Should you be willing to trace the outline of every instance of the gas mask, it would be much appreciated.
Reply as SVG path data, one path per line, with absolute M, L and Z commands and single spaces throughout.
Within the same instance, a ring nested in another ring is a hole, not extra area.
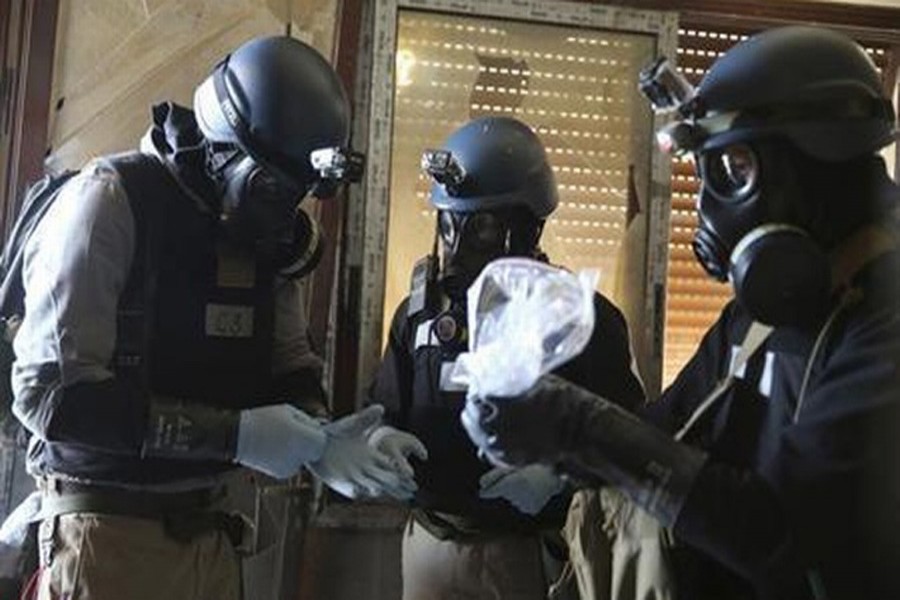
M 510 230 L 508 222 L 499 214 L 492 212 L 484 212 L 462 213 L 442 210 L 438 212 L 438 230 L 443 250 L 443 258 L 440 274 L 440 280 L 442 287 L 451 298 L 464 299 L 467 289 L 488 263 L 508 253 Z
M 697 205 L 699 222 L 692 246 L 698 261 L 715 280 L 732 282 L 736 297 L 754 319 L 769 325 L 803 325 L 818 318 L 827 304 L 830 291 L 830 267 L 827 254 L 809 233 L 810 208 L 814 203 L 792 158 L 798 151 L 785 141 L 764 138 L 746 140 L 732 130 L 739 113 L 708 114 L 691 85 L 664 61 L 657 61 L 641 73 L 641 89 L 659 111 L 675 111 L 682 118 L 657 132 L 657 142 L 662 151 L 676 155 L 693 154 L 701 184 Z
M 211 144 L 209 170 L 220 192 L 221 203 L 220 224 L 225 238 L 235 245 L 249 249 L 261 260 L 274 266 L 285 277 L 299 277 L 308 273 L 315 267 L 322 252 L 322 236 L 317 224 L 298 207 L 307 191 L 283 180 L 267 171 L 251 157 L 229 145 Z
M 805 189 L 799 180 L 789 154 L 779 144 L 758 142 L 753 144 L 737 143 L 699 153 L 696 159 L 701 185 L 698 201 L 699 224 L 692 245 L 697 259 L 708 273 L 719 281 L 731 280 L 737 298 L 756 320 L 771 325 L 802 325 L 819 317 L 826 305 L 830 289 L 830 267 L 827 254 L 805 228 L 811 217 L 801 209 L 809 203 Z

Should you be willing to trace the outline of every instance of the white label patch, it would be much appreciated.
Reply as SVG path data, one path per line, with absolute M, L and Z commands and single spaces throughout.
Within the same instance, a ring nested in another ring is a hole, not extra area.
M 775 355 L 770 351 L 765 353 L 765 359 L 764 368 L 758 383 L 758 391 L 763 397 L 770 398 L 772 390 L 774 361 Z M 733 370 L 738 354 L 740 351 L 740 346 L 733 346 L 730 359 L 729 372 Z M 746 376 L 746 371 L 747 363 L 744 363 L 734 374 L 737 379 L 744 379 Z
M 740 368 L 735 371 L 735 364 L 737 361 L 738 354 L 739 354 L 742 346 L 732 345 L 728 371 L 728 372 L 734 374 L 735 378 L 742 379 L 744 378 L 746 371 L 746 362 L 740 366 Z
M 254 314 L 253 307 L 216 304 L 206 304 L 206 320 L 205 331 L 207 336 L 216 337 L 239 338 L 253 337 L 253 320 Z
M 416 330 L 414 349 L 417 349 L 424 346 L 438 345 L 431 343 L 431 337 L 433 318 L 419 324 Z
M 765 354 L 765 364 L 763 372 L 759 382 L 758 390 L 763 397 L 771 398 L 772 391 L 774 362 L 775 356 L 773 352 L 770 351 Z
M 468 386 L 451 380 L 451 374 L 456 365 L 456 361 L 451 362 L 445 362 L 441 363 L 441 368 L 439 388 L 441 391 L 448 392 L 464 392 L 468 390 Z

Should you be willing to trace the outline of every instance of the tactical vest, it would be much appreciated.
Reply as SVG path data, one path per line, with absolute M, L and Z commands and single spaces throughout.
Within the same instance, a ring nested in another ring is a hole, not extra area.
M 272 338 L 274 322 L 274 268 L 257 263 L 250 254 L 225 244 L 218 231 L 216 215 L 201 210 L 160 163 L 158 176 L 152 178 L 153 185 L 136 191 L 122 177 L 135 220 L 135 254 L 127 283 L 119 301 L 113 368 L 123 394 L 150 394 L 172 400 L 185 400 L 222 408 L 241 409 L 270 403 Z M 63 443 L 42 443 L 43 458 L 50 470 L 100 482 L 154 484 L 214 474 L 231 467 L 227 464 L 143 458 L 136 456 L 116 456 Z
M 407 341 L 413 376 L 411 406 L 401 408 L 406 420 L 405 428 L 420 438 L 429 450 L 429 459 L 416 466 L 419 489 L 415 499 L 418 520 L 439 537 L 457 537 L 486 532 L 533 532 L 549 527 L 562 527 L 570 497 L 568 493 L 557 495 L 536 517 L 523 514 L 503 499 L 480 499 L 479 494 L 479 478 L 492 467 L 479 457 L 461 424 L 459 417 L 465 403 L 465 388 L 451 381 L 450 373 L 459 354 L 467 349 L 465 312 L 425 310 L 408 319 Z

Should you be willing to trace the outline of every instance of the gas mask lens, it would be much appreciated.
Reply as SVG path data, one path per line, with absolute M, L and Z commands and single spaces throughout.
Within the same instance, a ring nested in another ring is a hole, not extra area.
M 465 230 L 468 234 L 472 243 L 479 248 L 491 249 L 503 246 L 505 239 L 505 229 L 500 219 L 490 213 L 475 213 L 466 220 L 465 226 Z
M 445 244 L 451 247 L 465 246 L 473 250 L 493 250 L 504 246 L 506 239 L 506 228 L 502 220 L 496 215 L 486 212 L 479 212 L 468 214 L 457 214 L 447 211 L 440 211 L 439 216 L 439 229 L 441 237 Z
M 718 197 L 727 201 L 740 201 L 750 196 L 756 189 L 759 177 L 759 163 L 756 154 L 750 146 L 743 144 L 736 144 L 702 153 L 699 162 L 704 185 Z

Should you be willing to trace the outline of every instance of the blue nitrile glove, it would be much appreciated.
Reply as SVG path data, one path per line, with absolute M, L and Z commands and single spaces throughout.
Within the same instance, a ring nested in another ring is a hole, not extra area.
M 235 461 L 241 464 L 280 479 L 289 477 L 297 473 L 303 464 L 319 458 L 325 449 L 327 436 L 321 425 L 298 408 L 288 404 L 278 404 L 243 410 L 240 414 Z
M 308 465 L 311 471 L 332 489 L 349 498 L 387 495 L 400 500 L 411 499 L 417 487 L 413 478 L 394 466 L 390 457 L 368 443 L 368 435 L 380 421 L 384 411 L 381 405 L 373 405 L 346 417 L 325 425 L 324 430 L 327 435 L 327 441 L 321 457 Z
M 413 478 L 415 474 L 413 468 L 408 459 L 412 455 L 423 461 L 427 460 L 429 454 L 423 443 L 413 434 L 384 425 L 374 430 L 369 436 L 368 440 L 369 444 L 390 458 L 394 467 L 407 477 Z
M 563 482 L 550 466 L 536 464 L 520 467 L 496 467 L 484 474 L 479 481 L 480 487 L 479 496 L 484 499 L 502 498 L 508 501 L 521 512 L 531 515 L 539 513 L 548 502 L 563 489 Z

